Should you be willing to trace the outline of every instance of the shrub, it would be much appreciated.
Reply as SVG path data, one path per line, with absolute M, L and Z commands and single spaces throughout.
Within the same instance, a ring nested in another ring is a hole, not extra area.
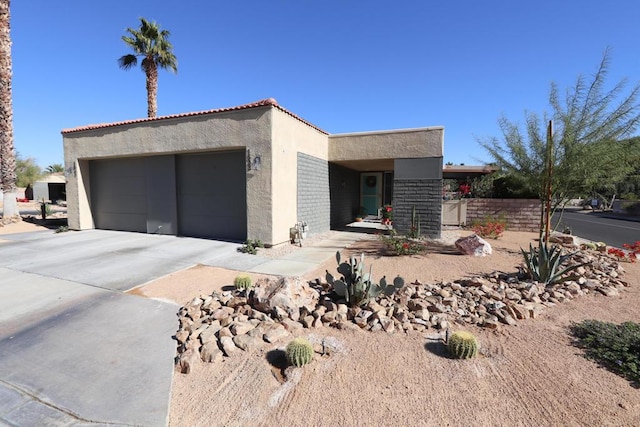
M 234 281 L 234 285 L 237 290 L 242 290 L 246 291 L 250 289 L 252 286 L 252 281 L 250 277 L 245 275 L 240 275 L 235 277 Z
M 379 237 L 382 242 L 390 253 L 396 256 L 411 255 L 425 253 L 427 248 L 425 243 L 411 239 L 407 237 L 401 237 L 392 229 L 389 235 L 380 234 Z
M 543 283 L 547 286 L 566 281 L 576 279 L 572 276 L 562 276 L 586 264 L 584 263 L 576 264 L 560 269 L 563 263 L 571 258 L 575 253 L 563 255 L 561 248 L 555 245 L 549 248 L 547 244 L 540 243 L 538 248 L 534 249 L 530 243 L 529 253 L 521 249 L 524 259 L 524 264 L 526 272 L 532 280 Z
M 336 279 L 326 270 L 326 277 L 327 283 L 331 285 L 336 295 L 343 298 L 353 307 L 363 305 L 376 298 L 383 293 L 387 296 L 393 295 L 396 290 L 404 287 L 404 280 L 399 276 L 395 278 L 392 284 L 388 284 L 384 275 L 378 284 L 372 282 L 372 270 L 370 266 L 369 273 L 364 273 L 364 254 L 361 254 L 359 263 L 353 255 L 348 262 L 340 262 L 341 259 L 339 251 L 335 253 L 338 264 L 337 271 L 342 275 L 340 279 Z
M 236 249 L 240 252 L 255 255 L 257 254 L 257 248 L 262 248 L 264 247 L 263 243 L 259 240 L 247 240 L 243 245 L 243 246 Z
M 492 217 L 487 217 L 480 221 L 474 221 L 471 226 L 474 233 L 484 238 L 498 239 L 502 236 L 506 227 L 506 220 L 502 217 L 495 219 Z
M 640 386 L 640 323 L 626 322 L 619 325 L 595 320 L 585 320 L 579 323 L 571 325 L 570 329 L 576 339 L 575 344 L 585 350 L 585 357 L 595 361 L 615 373 L 624 377 L 633 382 L 636 387 Z
M 311 362 L 314 353 L 313 348 L 309 341 L 304 338 L 301 337 L 291 340 L 287 346 L 285 351 L 287 360 L 289 364 L 298 367 L 305 365 Z
M 59 226 L 55 231 L 55 233 L 60 233 L 69 231 L 69 230 L 68 226 Z
M 447 344 L 448 351 L 453 358 L 460 359 L 467 359 L 475 357 L 478 351 L 478 342 L 474 335 L 469 332 L 463 331 L 459 331 L 452 334 L 449 338 Z

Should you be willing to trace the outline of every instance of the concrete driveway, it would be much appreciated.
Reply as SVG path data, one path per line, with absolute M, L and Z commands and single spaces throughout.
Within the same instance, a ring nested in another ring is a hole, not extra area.
M 48 231 L 0 236 L 0 425 L 36 426 L 47 425 L 137 425 L 158 426 L 167 424 L 175 348 L 175 343 L 171 338 L 177 327 L 177 305 L 125 294 L 123 291 L 198 263 L 234 266 L 247 269 L 266 260 L 236 253 L 237 244 L 215 241 L 99 230 L 55 234 Z

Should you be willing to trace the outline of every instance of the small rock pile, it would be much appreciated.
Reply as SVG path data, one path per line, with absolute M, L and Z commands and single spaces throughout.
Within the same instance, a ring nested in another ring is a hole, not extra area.
M 14 223 L 19 223 L 17 222 L 23 221 L 22 220 L 21 216 L 17 215 L 10 217 L 1 217 L 0 220 L 0 227 Z
M 519 319 L 535 318 L 546 308 L 588 293 L 597 293 L 607 296 L 615 296 L 629 284 L 620 278 L 624 271 L 618 262 L 597 251 L 582 251 L 571 258 L 570 263 L 585 264 L 575 270 L 577 278 L 551 287 L 535 282 L 520 280 L 521 274 L 497 272 L 447 283 L 424 284 L 417 281 L 406 285 L 390 297 L 382 297 L 361 307 L 350 307 L 338 299 L 329 286 L 318 279 L 309 285 L 298 278 L 281 278 L 277 281 L 262 279 L 248 295 L 238 291 L 225 291 L 196 297 L 178 311 L 180 327 L 175 336 L 178 344 L 177 366 L 182 373 L 188 373 L 198 358 L 206 362 L 214 362 L 242 351 L 250 351 L 292 337 L 306 329 L 327 326 L 361 330 L 395 332 L 424 331 L 430 328 L 445 330 L 453 323 L 474 324 L 491 329 L 498 329 L 500 324 L 515 325 Z

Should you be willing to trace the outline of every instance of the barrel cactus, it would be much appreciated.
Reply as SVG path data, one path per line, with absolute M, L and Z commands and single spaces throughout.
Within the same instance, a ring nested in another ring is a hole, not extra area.
M 250 277 L 248 276 L 242 275 L 238 275 L 234 280 L 234 285 L 237 290 L 245 290 L 245 291 L 250 289 L 252 285 L 252 281 Z
M 460 359 L 469 359 L 475 357 L 478 351 L 478 343 L 474 335 L 465 331 L 459 331 L 452 334 L 449 338 L 447 343 L 448 351 L 453 358 Z
M 313 355 L 314 351 L 312 345 L 307 339 L 299 337 L 294 339 L 287 345 L 286 350 L 286 357 L 290 365 L 298 367 L 305 365 L 311 362 Z

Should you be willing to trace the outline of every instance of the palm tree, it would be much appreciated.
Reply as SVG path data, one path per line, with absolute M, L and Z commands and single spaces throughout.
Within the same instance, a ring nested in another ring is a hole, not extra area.
M 52 164 L 46 167 L 45 171 L 50 174 L 55 173 L 59 173 L 64 171 L 64 168 L 62 164 L 56 163 L 57 164 Z
M 177 73 L 177 60 L 172 51 L 173 47 L 168 40 L 170 33 L 166 30 L 161 30 L 159 26 L 156 22 L 150 22 L 143 18 L 139 18 L 141 22 L 139 30 L 129 28 L 126 30 L 129 35 L 122 36 L 122 40 L 132 49 L 134 53 L 122 56 L 118 61 L 120 67 L 127 70 L 137 65 L 138 57 L 142 57 L 141 66 L 146 75 L 146 82 L 148 109 L 148 117 L 156 117 L 157 113 L 157 100 L 158 68 L 169 69 Z
M 12 67 L 10 25 L 10 0 L 0 0 L 0 185 L 4 193 L 3 216 L 7 218 L 19 215 L 16 199 L 16 156 L 13 138 L 12 82 Z

